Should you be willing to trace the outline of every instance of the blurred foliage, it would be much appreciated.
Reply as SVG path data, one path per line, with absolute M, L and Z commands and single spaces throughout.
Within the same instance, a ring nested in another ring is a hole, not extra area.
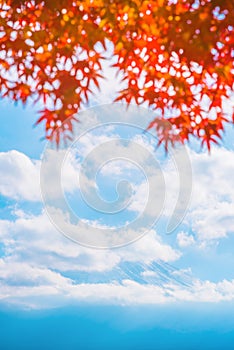
M 233 122 L 233 116 L 225 115 L 223 105 L 233 92 L 234 54 L 234 0 L 173 0 L 130 0 L 94 0 L 86 1 L 56 0 L 33 1 L 6 0 L 0 2 L 0 80 L 1 96 L 25 103 L 31 98 L 35 101 L 43 101 L 44 106 L 36 123 L 45 122 L 45 137 L 60 143 L 61 137 L 70 138 L 76 114 L 89 99 L 95 86 L 100 88 L 102 76 L 102 65 L 106 57 L 108 41 L 114 45 L 113 53 L 114 65 L 125 81 L 124 89 L 119 91 L 116 101 L 125 101 L 128 105 L 133 101 L 139 105 L 147 102 L 151 109 L 160 112 L 160 116 L 149 122 L 149 128 L 155 128 L 160 142 L 167 148 L 169 143 L 183 142 L 193 135 L 198 138 L 210 148 L 212 142 L 217 143 L 226 122 Z

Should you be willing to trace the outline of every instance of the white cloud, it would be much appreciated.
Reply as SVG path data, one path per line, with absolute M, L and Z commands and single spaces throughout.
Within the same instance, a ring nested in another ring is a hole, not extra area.
M 160 303 L 182 301 L 197 301 L 214 302 L 234 299 L 234 281 L 224 280 L 216 283 L 196 280 L 191 277 L 191 287 L 186 287 L 170 282 L 164 282 L 161 286 L 150 284 L 143 285 L 137 282 L 125 278 L 121 281 L 114 281 L 114 275 L 111 282 L 101 283 L 79 283 L 79 273 L 98 273 L 114 271 L 121 263 L 133 263 L 141 262 L 146 265 L 146 269 L 140 272 L 141 277 L 150 280 L 154 278 L 154 271 L 147 269 L 147 264 L 157 261 L 170 262 L 175 261 L 180 258 L 181 252 L 164 242 L 157 233 L 153 230 L 136 242 L 120 249 L 108 250 L 98 250 L 86 248 L 72 242 L 57 232 L 44 212 L 38 216 L 25 214 L 21 209 L 14 213 L 18 216 L 15 221 L 0 220 L 0 236 L 4 251 L 4 255 L 0 261 L 0 276 L 1 280 L 0 297 L 3 302 L 32 307 L 48 307 L 83 301 L 97 301 L 126 304 L 133 303 Z M 181 249 L 191 246 L 203 247 L 211 242 L 218 241 L 234 231 L 234 191 L 232 175 L 234 170 L 234 152 L 221 148 L 214 150 L 212 155 L 200 154 L 190 151 L 190 155 L 193 168 L 193 197 L 184 223 L 193 231 L 192 235 L 180 231 L 177 236 L 177 243 Z M 39 176 L 40 161 L 33 161 L 16 150 L 0 154 L 0 166 L 1 178 L 0 191 L 2 195 L 18 200 L 40 201 Z M 176 171 L 169 160 L 163 170 L 166 181 L 166 188 L 168 195 L 169 209 L 165 210 L 164 215 L 169 216 L 177 197 L 178 191 L 178 182 L 176 178 Z M 76 181 L 80 163 L 71 154 L 68 158 L 66 167 L 68 171 L 64 173 L 64 188 L 68 191 L 72 191 L 79 185 Z M 142 182 L 138 187 L 139 192 L 135 206 L 132 204 L 131 210 L 139 211 L 143 208 L 141 199 L 145 191 Z M 90 150 L 96 147 L 96 142 L 101 141 L 96 138 L 84 140 L 84 149 L 92 142 Z M 119 163 L 107 169 L 107 175 L 114 171 L 123 173 Z M 53 184 L 53 178 L 47 177 L 48 184 Z M 151 207 L 148 214 L 153 215 L 155 209 Z M 71 272 L 76 275 L 75 279 L 68 277 Z M 179 278 L 183 273 L 183 269 L 177 272 Z M 141 154 L 137 154 L 138 161 L 141 162 Z M 109 136 L 100 140 L 106 142 Z
M 189 155 L 192 167 L 192 195 L 183 224 L 190 230 L 192 229 L 193 235 L 179 234 L 177 238 L 179 245 L 184 247 L 190 245 L 198 246 L 202 248 L 219 240 L 226 237 L 234 232 L 234 190 L 232 174 L 234 173 L 234 151 L 223 148 L 214 148 L 212 154 L 203 153 L 199 153 L 189 150 Z M 180 187 L 185 185 L 179 183 L 178 171 L 173 164 L 172 160 L 168 159 L 163 168 L 166 192 L 166 197 L 163 214 L 165 218 L 169 219 L 173 215 L 173 211 L 177 200 Z M 136 201 L 132 203 L 130 208 L 140 211 L 143 206 L 144 201 L 141 201 L 144 183 L 139 186 L 138 196 Z M 152 206 L 147 214 L 154 215 L 154 208 Z M 155 192 L 157 189 L 157 183 L 151 182 Z
M 16 287 L 20 285 L 20 286 L 47 285 L 53 285 L 58 287 L 66 282 L 67 283 L 72 281 L 64 277 L 59 273 L 46 268 L 42 268 L 31 266 L 24 262 L 11 262 L 10 259 L 0 259 L 0 279 L 7 281 L 7 285 L 12 285 Z
M 193 285 L 189 288 L 172 284 L 166 284 L 163 286 L 158 286 L 150 284 L 141 284 L 132 280 L 123 280 L 121 284 L 113 282 L 111 283 L 87 283 L 77 284 L 73 283 L 68 279 L 61 279 L 57 284 L 52 282 L 40 285 L 20 285 L 16 286 L 2 283 L 0 289 L 0 302 L 7 304 L 12 304 L 27 308 L 51 308 L 71 304 L 73 305 L 77 303 L 85 302 L 127 305 L 153 305 L 180 302 L 192 302 L 194 303 L 205 302 L 209 303 L 234 300 L 234 281 L 228 281 L 224 280 L 217 283 L 213 283 L 209 281 L 199 282 L 201 281 L 194 281 Z
M 144 277 L 153 277 L 157 276 L 157 273 L 155 271 L 149 270 L 145 270 L 147 271 L 144 271 L 140 274 Z
M 208 281 L 199 281 L 190 277 L 190 286 L 186 287 L 179 283 L 175 283 L 173 278 L 174 274 L 179 278 L 184 274 L 183 270 L 173 271 L 170 281 L 170 274 L 167 280 L 158 286 L 152 283 L 153 277 L 160 278 L 156 272 L 146 267 L 154 261 L 171 261 L 178 259 L 181 254 L 168 245 L 163 243 L 154 231 L 133 244 L 120 249 L 108 250 L 96 250 L 82 247 L 70 241 L 57 232 L 51 224 L 45 214 L 38 216 L 32 216 L 26 215 L 21 211 L 15 222 L 0 220 L 1 243 L 5 246 L 5 255 L 0 260 L 0 299 L 2 303 L 12 304 L 28 308 L 47 308 L 82 302 L 101 302 L 113 304 L 157 304 L 180 301 L 201 302 L 215 302 L 234 299 L 234 281 L 225 280 L 215 283 Z M 142 262 L 145 269 L 138 274 L 150 282 L 145 284 L 129 279 L 124 275 L 121 281 L 115 280 L 116 274 L 112 276 L 111 281 L 100 283 L 79 282 L 79 273 L 85 271 L 95 276 L 95 272 L 111 271 L 122 262 Z M 71 271 L 76 274 L 76 279 L 66 276 Z M 183 240 L 186 234 L 181 233 Z M 161 262 L 163 271 L 165 265 Z
M 182 247 L 187 247 L 192 245 L 196 242 L 195 241 L 193 236 L 188 234 L 184 232 L 179 232 L 177 235 L 177 241 L 179 246 Z
M 14 150 L 7 152 L 1 152 L 0 155 L 0 193 L 4 196 L 10 197 L 16 200 L 20 200 L 23 199 L 31 201 L 40 201 L 39 178 L 39 168 L 40 166 L 39 161 L 34 161 L 30 159 L 24 154 Z
M 152 230 L 150 233 L 134 243 L 120 249 L 108 250 L 100 250 L 82 247 L 66 238 L 53 227 L 45 213 L 38 216 L 25 216 L 20 212 L 21 216 L 13 222 L 5 220 L 0 221 L 0 235 L 2 243 L 5 247 L 5 251 L 8 261 L 15 262 L 25 262 L 32 263 L 36 266 L 61 270 L 66 271 L 72 270 L 77 271 L 81 270 L 86 271 L 102 271 L 109 270 L 118 265 L 120 261 L 136 261 L 147 262 L 161 260 L 167 262 L 174 261 L 179 258 L 180 253 L 168 245 L 162 242 L 159 236 Z
M 207 242 L 221 239 L 234 231 L 234 189 L 232 175 L 234 171 L 234 152 L 223 148 L 215 148 L 211 156 L 204 153 L 198 154 L 190 150 L 190 155 L 193 171 L 193 195 L 185 221 L 193 231 L 195 241 Z M 40 161 L 30 159 L 25 155 L 17 151 L 0 152 L 0 173 L 1 177 L 0 188 L 0 194 L 18 200 L 37 201 L 41 200 L 39 181 Z M 157 198 L 162 198 L 164 190 L 151 174 L 149 165 L 147 182 L 143 182 L 133 185 L 134 193 L 127 209 L 130 212 L 140 213 L 145 210 L 148 198 L 148 186 L 150 193 L 157 193 L 158 197 L 154 200 L 157 206 L 161 206 Z M 179 186 L 177 170 L 169 158 L 163 167 L 163 174 L 166 184 L 166 200 L 163 213 L 165 217 L 170 218 L 178 196 Z M 62 176 L 62 184 L 63 190 L 69 193 L 79 188 L 79 178 L 80 162 L 76 157 L 75 153 L 69 152 L 65 161 Z M 50 169 L 54 167 L 55 154 L 63 159 L 65 151 L 50 151 L 48 155 L 48 169 L 46 179 L 46 188 L 53 192 L 55 197 L 62 193 L 57 190 Z M 81 153 L 88 150 L 95 149 L 96 145 L 110 140 L 111 135 L 105 136 L 98 135 L 91 137 L 87 135 L 80 140 Z M 124 175 L 125 170 L 131 173 L 132 165 L 123 169 L 123 161 L 109 162 L 103 169 L 104 176 L 111 176 Z M 85 188 L 88 192 L 94 194 L 88 199 L 92 200 L 93 196 L 97 189 L 95 181 L 88 174 L 85 178 Z M 148 205 L 146 215 L 155 216 L 155 205 Z M 105 158 L 110 158 L 114 151 L 110 148 Z M 142 163 L 142 156 L 139 152 L 137 156 L 138 163 Z M 100 159 L 95 159 L 98 164 L 102 163 L 102 156 L 100 152 Z M 146 142 L 143 147 L 152 146 Z M 143 142 L 141 138 L 138 142 Z
M 154 261 L 161 260 L 167 262 L 171 262 L 179 259 L 181 255 L 179 251 L 177 251 L 167 244 L 163 243 L 161 237 L 152 230 L 146 235 L 129 246 L 121 248 L 119 251 L 119 253 L 123 260 L 130 261 L 141 261 L 147 263 Z
M 234 151 L 229 150 L 222 148 L 215 148 L 210 156 L 206 153 L 198 154 L 191 152 L 191 156 L 193 168 L 193 195 L 187 218 L 187 223 L 192 228 L 198 243 L 205 242 L 207 243 L 224 238 L 229 234 L 234 232 L 234 190 L 232 174 L 234 173 Z
M 5 255 L 0 259 L 0 298 L 1 302 L 19 305 L 19 306 L 35 308 L 50 307 L 83 301 L 98 301 L 112 303 L 144 303 L 153 301 L 157 292 L 157 303 L 165 299 L 163 292 L 159 287 L 153 286 L 154 295 L 150 295 L 150 290 L 130 280 L 124 280 L 114 282 L 116 275 L 112 276 L 112 282 L 104 283 L 79 283 L 79 273 L 85 272 L 93 276 L 97 273 L 105 273 L 118 267 L 120 263 L 127 262 L 133 263 L 141 262 L 145 265 L 154 261 L 172 261 L 178 259 L 180 254 L 168 245 L 163 243 L 154 231 L 140 240 L 121 249 L 107 250 L 98 250 L 83 247 L 69 240 L 56 231 L 46 215 L 42 214 L 38 216 L 26 215 L 21 211 L 16 211 L 19 216 L 15 221 L 0 220 L 0 235 Z M 76 275 L 76 280 L 65 276 L 71 272 Z
M 212 155 L 190 151 L 190 155 L 193 171 L 193 195 L 185 221 L 193 231 L 195 241 L 199 240 L 198 244 L 221 239 L 234 231 L 234 189 L 232 175 L 234 171 L 234 151 L 221 148 L 214 148 Z M 18 200 L 37 201 L 41 200 L 39 181 L 40 161 L 30 159 L 25 155 L 17 151 L 0 152 L 0 194 Z M 150 164 L 145 163 L 144 170 L 148 171 L 147 183 L 143 182 L 133 185 L 135 193 L 130 202 L 127 211 L 139 213 L 144 210 L 149 199 L 147 195 L 149 186 L 149 193 L 157 193 L 158 198 L 162 198 L 164 190 L 151 174 Z M 163 167 L 163 174 L 166 184 L 166 200 L 163 213 L 165 217 L 170 218 L 178 196 L 179 186 L 177 170 L 169 158 Z M 78 175 L 81 166 L 75 153 L 69 152 L 65 161 L 62 176 L 62 186 L 65 191 L 70 193 L 80 187 Z M 110 140 L 113 135 L 113 129 L 110 135 L 87 135 L 80 140 L 80 153 L 92 151 L 100 143 L 102 144 Z M 48 169 L 46 178 L 46 188 L 53 192 L 56 197 L 59 192 L 54 185 L 54 179 L 50 170 L 54 165 L 55 154 L 63 159 L 65 150 L 48 152 Z M 125 171 L 131 173 L 132 165 L 123 170 L 123 161 L 109 162 L 103 169 L 104 174 L 108 176 L 120 174 L 122 176 Z M 88 192 L 94 194 L 88 199 L 92 200 L 97 188 L 94 179 L 88 175 L 85 179 L 85 188 Z M 155 216 L 155 205 L 148 205 L 146 215 Z M 114 149 L 110 147 L 104 159 L 110 159 Z M 141 139 L 136 141 L 142 143 L 151 150 L 151 145 Z M 100 158 L 96 159 L 97 165 L 102 163 L 102 152 L 98 152 Z M 138 151 L 137 158 L 138 163 L 143 162 L 142 155 Z M 161 205 L 157 199 L 154 199 L 157 206 Z M 133 149 L 129 150 L 129 154 L 134 153 L 134 144 Z

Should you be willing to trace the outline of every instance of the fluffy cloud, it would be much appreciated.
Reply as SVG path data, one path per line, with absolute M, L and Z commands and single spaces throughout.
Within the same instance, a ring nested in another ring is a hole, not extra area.
M 39 169 L 40 165 L 39 161 L 34 161 L 30 159 L 24 154 L 14 150 L 0 153 L 0 176 L 1 180 L 0 185 L 0 193 L 4 196 L 10 197 L 16 200 L 41 201 L 39 183 Z
M 41 267 L 46 267 L 50 266 L 51 268 L 66 271 L 102 271 L 111 269 L 122 261 L 138 261 L 147 263 L 159 260 L 167 262 L 174 261 L 179 258 L 180 253 L 167 244 L 163 243 L 159 236 L 152 230 L 149 234 L 132 244 L 122 248 L 109 250 L 100 250 L 83 247 L 71 241 L 58 232 L 50 222 L 46 214 L 44 213 L 38 216 L 26 216 L 22 211 L 19 216 L 14 222 L 5 220 L 0 221 L 0 233 L 1 241 L 4 246 L 5 253 L 7 261 L 16 262 L 26 261 L 31 264 Z
M 21 211 L 15 222 L 3 220 L 0 223 L 1 241 L 4 247 L 4 255 L 0 260 L 0 302 L 30 308 L 47 308 L 82 302 L 101 302 L 115 304 L 156 304 L 181 301 L 200 302 L 214 302 L 234 299 L 234 281 L 225 280 L 215 283 L 208 281 L 200 281 L 190 276 L 186 284 L 179 281 L 186 272 L 182 270 L 169 269 L 164 262 L 171 261 L 179 258 L 180 254 L 168 245 L 163 243 L 154 231 L 136 242 L 121 249 L 108 250 L 98 250 L 82 247 L 70 241 L 57 232 L 51 224 L 45 214 L 37 216 L 27 216 Z M 109 275 L 108 281 L 98 282 L 98 276 L 96 282 L 85 282 L 79 281 L 81 274 L 85 272 L 94 276 L 99 273 L 104 273 L 113 270 L 113 275 Z M 126 262 L 133 263 L 128 278 L 126 274 L 121 274 L 121 264 Z M 151 263 L 155 261 L 160 261 L 159 273 L 153 269 Z M 182 232 L 178 235 L 182 241 L 188 243 L 186 234 Z M 137 266 L 141 266 L 143 270 L 137 271 L 134 263 L 141 262 Z M 160 278 L 161 284 L 153 284 L 154 278 Z M 117 279 L 116 270 L 117 266 L 120 270 L 119 280 Z M 178 279 L 178 283 L 174 282 Z
M 132 277 L 137 276 L 136 271 L 121 272 L 120 264 L 129 263 L 133 266 L 135 262 L 145 267 L 156 261 L 161 261 L 160 264 L 178 259 L 180 254 L 168 245 L 163 243 L 154 231 L 140 240 L 121 249 L 107 250 L 98 250 L 83 247 L 67 239 L 54 228 L 45 213 L 38 216 L 27 215 L 22 211 L 17 211 L 18 216 L 15 221 L 0 220 L 0 236 L 4 254 L 0 260 L 0 299 L 2 303 L 10 303 L 32 308 L 50 307 L 83 301 L 98 301 L 116 303 L 143 302 L 148 300 L 137 294 L 146 291 L 145 298 L 151 301 L 150 290 L 131 280 L 127 280 L 126 276 Z M 83 275 L 94 278 L 100 274 L 105 277 L 107 272 L 108 282 L 98 283 L 98 276 L 96 283 L 83 282 L 79 279 Z M 154 285 L 154 293 L 157 292 L 157 302 L 164 299 L 164 291 Z
M 199 243 L 221 239 L 234 231 L 234 191 L 232 175 L 234 171 L 234 152 L 223 148 L 216 148 L 211 155 L 189 151 L 193 172 L 193 193 L 184 223 L 193 230 L 194 238 Z M 41 197 L 39 182 L 40 170 L 40 161 L 30 159 L 22 153 L 15 151 L 11 151 L 4 153 L 0 153 L 0 173 L 1 177 L 0 194 L 17 200 L 40 201 Z M 146 164 L 148 175 L 147 182 L 133 183 L 133 194 L 126 211 L 138 214 L 145 211 L 148 199 L 148 190 L 152 193 L 157 193 L 158 198 L 163 198 L 164 191 L 149 171 L 153 170 Z M 180 187 L 185 185 L 179 183 L 178 171 L 173 164 L 173 160 L 168 159 L 162 167 L 162 171 L 165 182 L 166 198 L 163 215 L 169 219 L 172 215 L 177 200 Z M 62 189 L 67 193 L 71 193 L 80 187 L 78 176 L 80 168 L 80 161 L 73 152 L 67 154 L 62 172 Z M 102 175 L 111 178 L 118 179 L 118 175 L 135 181 L 136 176 L 131 165 L 126 167 L 122 161 L 110 162 L 101 170 Z M 95 148 L 98 143 L 102 144 L 110 140 L 113 129 L 108 136 L 95 135 L 91 138 L 88 134 L 80 140 L 79 146 L 82 154 L 89 148 L 89 152 Z M 50 169 L 54 167 L 55 154 L 63 159 L 65 151 L 55 152 L 51 151 L 48 155 L 48 169 L 46 179 L 46 188 L 53 192 L 55 197 L 58 195 Z M 87 173 L 83 186 L 86 193 L 91 193 L 89 200 L 96 198 L 97 186 L 93 178 Z M 155 217 L 155 205 L 161 205 L 155 198 L 154 205 L 148 205 L 145 215 Z M 135 140 L 152 151 L 152 145 L 141 139 Z M 110 148 L 107 157 L 111 158 L 112 151 Z M 141 156 L 139 152 L 137 161 L 142 162 Z M 102 163 L 100 152 L 100 159 L 96 159 L 97 163 Z M 105 185 L 105 177 L 101 186 Z
M 61 274 L 46 268 L 42 268 L 31 266 L 24 262 L 11 262 L 10 259 L 0 259 L 0 275 L 2 281 L 7 281 L 7 284 L 15 287 L 19 286 L 23 287 L 24 286 L 52 285 L 59 286 L 65 283 L 71 283 L 71 280 L 62 276 Z
M 186 234 L 188 233 L 183 232 L 179 232 L 177 235 L 177 241 L 179 246 L 182 247 L 187 247 L 193 245 L 195 242 L 194 237 L 191 235 Z
M 74 243 L 63 236 L 53 226 L 44 212 L 39 215 L 30 215 L 18 209 L 15 221 L 4 220 L 0 221 L 0 234 L 2 247 L 4 254 L 0 261 L 0 299 L 4 302 L 31 307 L 47 307 L 82 301 L 97 301 L 126 304 L 133 303 L 161 303 L 184 300 L 213 302 L 234 299 L 234 281 L 225 280 L 215 283 L 208 281 L 200 281 L 191 277 L 189 286 L 174 282 L 173 278 L 162 281 L 161 286 L 149 282 L 159 275 L 150 268 L 152 263 L 162 261 L 162 270 L 167 271 L 166 263 L 175 261 L 180 258 L 182 252 L 163 242 L 162 238 L 153 230 L 134 243 L 121 249 L 105 250 L 98 250 L 86 248 Z M 234 170 L 234 152 L 220 147 L 214 150 L 212 156 L 202 153 L 189 152 L 193 169 L 193 194 L 185 222 L 192 233 L 181 232 L 177 233 L 177 244 L 183 250 L 190 246 L 203 247 L 211 242 L 218 241 L 234 231 L 234 189 L 231 175 Z M 40 161 L 33 161 L 16 150 L 0 154 L 1 181 L 0 190 L 1 194 L 17 200 L 40 201 L 39 173 Z M 164 165 L 163 170 L 166 186 L 167 196 L 165 216 L 170 217 L 177 199 L 179 187 L 178 174 L 170 159 Z M 77 174 L 80 162 L 71 154 L 67 160 L 66 171 L 63 175 L 63 186 L 66 191 L 71 192 L 78 187 Z M 115 282 L 115 271 L 124 263 L 139 263 L 145 268 L 137 272 L 139 279 L 143 277 L 144 283 L 130 279 L 132 271 L 129 271 L 129 278 L 125 275 Z M 136 186 L 136 191 L 135 203 L 130 204 L 129 211 L 141 212 L 143 208 L 141 199 L 145 192 L 144 181 Z M 107 282 L 98 283 L 98 276 L 96 283 L 81 282 L 80 277 L 84 274 L 109 273 Z M 103 168 L 104 175 L 123 174 L 123 164 L 120 162 Z M 90 140 L 88 136 L 83 141 L 84 150 L 89 143 L 94 148 L 98 141 L 99 136 Z M 182 269 L 170 274 L 172 278 L 176 272 L 179 279 L 183 273 Z M 48 185 L 53 186 L 53 178 L 48 177 Z M 148 214 L 153 215 L 155 209 L 151 207 Z
M 132 280 L 123 280 L 122 283 L 85 283 L 79 284 L 71 283 L 70 279 L 58 278 L 59 283 L 48 283 L 37 285 L 16 286 L 2 283 L 0 289 L 0 302 L 6 304 L 12 304 L 26 308 L 51 308 L 71 304 L 78 304 L 82 302 L 94 302 L 110 304 L 131 305 L 140 305 L 160 304 L 180 302 L 210 302 L 230 301 L 234 299 L 234 281 L 228 281 L 224 280 L 217 283 L 195 281 L 193 285 L 189 288 L 172 284 L 166 284 L 163 286 L 158 286 L 150 284 L 141 284 Z
M 234 151 L 229 150 L 222 148 L 215 148 L 211 156 L 205 153 L 199 154 L 191 152 L 192 156 L 191 157 L 193 168 L 193 195 L 187 218 L 188 225 L 191 227 L 199 243 L 204 242 L 208 243 L 225 237 L 229 234 L 234 232 L 234 190 L 232 174 L 234 173 Z

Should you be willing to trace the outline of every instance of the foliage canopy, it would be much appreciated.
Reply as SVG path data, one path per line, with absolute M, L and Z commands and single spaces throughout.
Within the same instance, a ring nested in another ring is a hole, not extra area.
M 92 0 L 88 1 L 56 0 L 33 0 L 29 1 L 9 0 L 0 0 L 0 84 L 1 96 L 25 103 L 31 98 L 35 101 L 43 101 L 44 106 L 36 123 L 45 122 L 46 137 L 59 143 L 62 134 L 64 138 L 69 137 L 76 114 L 89 99 L 95 86 L 99 88 L 101 84 L 103 63 L 107 56 L 109 41 L 113 44 L 114 65 L 125 81 L 124 87 L 118 94 L 116 101 L 125 101 L 128 105 L 133 101 L 139 105 L 146 102 L 151 108 L 160 112 L 160 116 L 149 122 L 149 128 L 154 128 L 159 136 L 159 142 L 167 147 L 169 142 L 189 140 L 191 135 L 197 137 L 210 148 L 211 142 L 217 143 L 226 122 L 233 121 L 233 117 L 224 113 L 223 103 L 233 92 L 234 54 L 234 0 L 228 0 Z M 68 121 L 63 123 L 69 117 Z

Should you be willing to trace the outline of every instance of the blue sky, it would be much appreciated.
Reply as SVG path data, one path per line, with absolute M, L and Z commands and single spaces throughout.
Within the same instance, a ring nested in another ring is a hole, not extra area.
M 79 349 L 107 349 L 111 348 L 116 349 L 173 349 L 177 348 L 194 350 L 198 348 L 215 349 L 225 348 L 232 349 L 233 339 L 233 319 L 231 315 L 232 309 L 227 312 L 227 305 L 209 305 L 204 309 L 204 305 L 199 305 L 193 308 L 187 306 L 186 309 L 181 305 L 159 308 L 127 308 L 103 306 L 83 306 L 73 309 L 68 308 L 44 312 L 39 311 L 30 313 L 10 312 L 1 314 L 2 336 L 2 349 L 64 349 L 68 348 L 72 350 Z M 188 313 L 193 315 L 188 321 Z M 9 325 L 11 330 L 9 333 Z
M 129 195 L 127 187 L 123 187 L 122 197 L 118 198 L 115 186 L 118 181 L 123 179 L 133 183 L 133 200 L 127 210 L 115 215 L 103 214 L 90 208 L 83 202 L 77 177 L 82 161 L 94 150 L 94 160 L 102 159 L 102 150 L 97 147 L 118 138 L 129 138 L 154 155 L 159 164 L 166 186 L 166 202 L 159 220 L 142 238 L 124 247 L 106 250 L 89 248 L 71 241 L 59 232 L 51 222 L 44 210 L 39 183 L 41 160 L 45 152 L 45 142 L 39 140 L 43 135 L 43 127 L 31 128 L 37 117 L 37 108 L 16 106 L 6 100 L 0 101 L 1 119 L 0 144 L 0 193 L 1 197 L 0 206 L 1 219 L 0 224 L 0 290 L 1 326 L 0 341 L 3 349 L 25 349 L 39 348 L 50 349 L 92 349 L 103 348 L 146 349 L 201 348 L 212 349 L 224 347 L 232 349 L 233 338 L 234 274 L 233 270 L 234 192 L 232 175 L 234 170 L 234 156 L 233 127 L 228 127 L 222 146 L 213 148 L 211 156 L 194 144 L 187 150 L 193 172 L 192 182 L 193 193 L 184 219 L 171 235 L 165 233 L 178 193 L 178 172 L 170 155 L 165 158 L 163 151 L 154 152 L 154 138 L 150 135 L 144 135 L 136 129 L 109 126 L 86 134 L 73 147 L 78 153 L 68 153 L 62 178 L 64 193 L 69 204 L 77 215 L 83 220 L 83 226 L 77 226 L 86 235 L 74 237 L 82 241 L 85 236 L 90 237 L 89 242 L 93 243 L 93 236 L 106 225 L 118 227 L 136 219 L 143 210 L 145 216 L 142 222 L 147 226 L 155 213 L 155 207 L 151 205 L 146 213 L 144 199 L 148 199 L 142 170 L 129 163 L 129 155 L 135 155 L 150 179 L 153 170 L 142 160 L 140 150 L 138 154 L 128 153 L 128 162 L 118 161 L 108 163 L 97 175 L 98 194 L 106 201 L 116 201 L 117 205 L 122 205 Z M 98 205 L 94 195 L 92 167 L 85 173 L 83 189 L 87 199 Z M 93 101 L 93 105 L 110 101 L 112 87 L 107 84 L 104 88 L 104 95 Z M 116 143 L 108 143 L 109 155 L 114 154 Z M 48 178 L 47 190 L 53 189 L 55 180 Z M 141 234 L 134 226 L 134 232 L 132 238 L 139 238 Z M 161 196 L 160 188 L 148 188 Z M 125 239 L 125 231 L 118 228 L 119 235 Z M 130 110 L 128 118 L 138 118 Z M 52 151 L 52 157 L 56 157 L 57 151 Z
M 227 312 L 229 305 L 222 304 L 220 305 L 207 305 L 204 310 L 204 305 L 198 305 L 194 308 L 182 305 L 154 308 L 150 307 L 138 308 L 127 308 L 104 306 L 80 306 L 80 308 L 52 310 L 45 312 L 40 311 L 28 313 L 13 312 L 2 313 L 0 318 L 2 327 L 2 349 L 9 349 L 68 349 L 107 349 L 111 348 L 116 349 L 173 349 L 177 348 L 184 349 L 218 349 L 222 348 L 231 349 L 234 340 L 233 327 L 233 308 Z M 188 320 L 188 314 L 193 315 Z

